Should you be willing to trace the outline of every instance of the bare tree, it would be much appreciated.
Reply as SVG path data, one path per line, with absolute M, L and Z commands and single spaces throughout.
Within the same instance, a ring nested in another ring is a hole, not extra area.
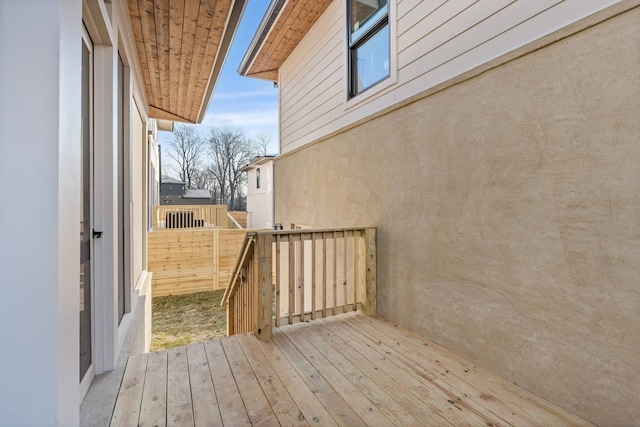
M 272 140 L 272 135 L 264 132 L 261 132 L 255 136 L 255 144 L 258 151 L 258 155 L 267 155 L 268 146 L 269 146 Z
M 228 204 L 230 209 L 236 209 L 236 200 L 238 192 L 242 187 L 244 176 L 241 170 L 252 158 L 258 154 L 258 149 L 255 142 L 245 137 L 244 133 L 241 129 L 229 127 L 211 129 L 209 139 L 209 152 L 211 156 L 212 162 L 209 167 L 209 170 L 215 179 L 220 193 L 220 200 Z
M 186 188 L 193 188 L 194 182 L 193 182 L 205 151 L 205 140 L 196 132 L 196 128 L 188 125 L 176 125 L 174 130 L 171 134 L 168 144 L 171 149 L 168 152 L 169 157 L 177 163 L 174 168 L 182 181 L 186 183 Z
M 192 176 L 192 183 L 194 188 L 203 189 L 207 189 L 217 194 L 217 183 L 213 175 L 210 171 L 205 165 L 200 167 L 196 168 Z

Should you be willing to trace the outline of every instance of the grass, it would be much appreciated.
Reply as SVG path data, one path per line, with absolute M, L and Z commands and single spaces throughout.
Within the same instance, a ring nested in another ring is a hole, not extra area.
M 219 306 L 225 290 L 211 291 L 184 295 L 157 297 L 153 297 L 153 311 L 151 351 L 170 348 L 226 336 L 226 309 Z

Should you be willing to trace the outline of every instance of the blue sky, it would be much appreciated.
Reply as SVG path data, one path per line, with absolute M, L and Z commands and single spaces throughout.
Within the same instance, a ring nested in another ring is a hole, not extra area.
M 253 78 L 241 77 L 237 71 L 241 61 L 250 43 L 269 4 L 269 0 L 249 0 L 245 8 L 243 16 L 220 76 L 203 122 L 198 127 L 202 134 L 206 134 L 211 127 L 232 126 L 243 129 L 247 137 L 253 137 L 261 132 L 271 135 L 272 141 L 269 147 L 269 153 L 277 154 L 278 148 L 278 90 L 274 88 L 272 82 Z M 160 132 L 159 141 L 164 152 L 166 144 L 162 144 L 171 136 L 166 132 Z

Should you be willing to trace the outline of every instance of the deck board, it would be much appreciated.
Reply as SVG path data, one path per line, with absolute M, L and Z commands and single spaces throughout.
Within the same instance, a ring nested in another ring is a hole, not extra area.
M 278 422 L 274 412 L 252 368 L 235 336 L 221 341 L 234 378 L 252 424 L 267 425 L 277 425 Z
M 191 398 L 191 389 L 186 346 L 172 348 L 167 351 L 167 404 L 166 406 L 167 426 L 194 426 L 193 407 L 193 402 Z
M 246 426 L 250 426 L 251 423 L 240 394 L 227 359 L 221 344 L 221 340 L 216 340 L 203 343 L 210 365 L 210 373 L 213 379 L 221 417 L 223 425 Z
M 189 344 L 187 347 L 187 355 L 189 363 L 189 374 L 193 404 L 194 423 L 198 426 L 220 426 L 222 423 L 216 395 L 205 350 L 203 344 Z
M 252 369 L 254 374 L 266 396 L 273 411 L 281 425 L 309 425 L 300 409 L 296 405 L 289 392 L 282 392 L 287 389 L 284 384 L 274 369 L 259 348 L 259 341 L 248 335 L 238 335 L 237 339 L 248 359 L 252 360 Z
M 350 382 L 337 367 L 322 354 L 322 351 L 305 344 L 301 339 L 296 339 L 296 346 L 304 353 L 308 360 L 312 360 L 313 366 L 332 384 L 334 389 L 338 392 L 342 399 L 348 399 L 352 408 L 365 423 L 371 424 L 377 420 L 380 423 L 391 423 L 389 419 L 380 410 L 365 394 Z
M 366 404 L 357 412 L 362 416 L 372 412 L 375 407 L 381 414 L 372 414 L 372 422 L 376 421 L 381 424 L 408 425 L 422 425 L 419 419 L 413 415 L 394 399 L 399 393 L 398 387 L 391 383 L 383 388 L 379 386 L 351 360 L 340 353 L 342 343 L 328 342 L 317 336 L 304 324 L 292 328 L 288 328 L 286 334 L 293 343 L 308 357 L 312 355 L 310 359 L 316 368 L 326 377 L 328 368 L 333 367 L 336 372 L 331 384 L 342 383 L 339 392 L 342 398 L 354 406 L 356 396 L 362 397 Z
M 272 338 L 263 343 L 251 335 L 240 335 L 149 354 L 130 356 L 115 407 L 111 426 L 159 425 L 184 425 L 207 426 L 219 425 L 354 426 L 390 425 L 487 426 L 586 426 L 591 424 L 387 320 L 350 313 L 276 328 Z
M 140 426 L 152 426 L 162 427 L 166 426 L 166 403 L 167 379 L 167 352 L 157 352 L 149 354 L 146 370 L 147 371 L 142 398 L 141 409 L 139 421 Z
M 307 421 L 321 425 L 325 425 L 335 427 L 337 424 L 318 398 L 314 392 L 305 382 L 298 373 L 295 368 L 291 365 L 282 352 L 273 342 L 259 343 L 255 338 L 250 335 L 244 335 L 245 339 L 252 340 L 259 345 L 259 348 L 277 373 L 279 378 Z
M 142 354 L 129 357 L 114 409 L 114 411 L 111 422 L 111 426 L 137 426 L 139 422 L 141 403 L 143 396 L 145 377 L 147 366 L 148 354 Z

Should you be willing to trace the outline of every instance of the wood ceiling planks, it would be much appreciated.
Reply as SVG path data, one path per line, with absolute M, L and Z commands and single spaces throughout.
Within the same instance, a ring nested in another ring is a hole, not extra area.
M 273 25 L 269 28 L 265 28 L 266 37 L 261 45 L 256 47 L 256 51 L 253 60 L 243 72 L 244 75 L 276 81 L 278 80 L 278 69 L 330 4 L 332 0 L 300 0 L 298 1 L 287 1 Z
M 209 86 L 216 83 L 212 79 L 212 73 L 217 62 L 223 60 L 226 52 L 221 52 L 221 44 L 226 32 L 236 30 L 227 28 L 233 7 L 240 8 L 235 0 L 128 0 L 128 3 L 139 60 L 142 70 L 145 88 L 149 104 L 149 111 L 152 117 L 196 123 L 201 115 L 201 110 L 206 107 Z

